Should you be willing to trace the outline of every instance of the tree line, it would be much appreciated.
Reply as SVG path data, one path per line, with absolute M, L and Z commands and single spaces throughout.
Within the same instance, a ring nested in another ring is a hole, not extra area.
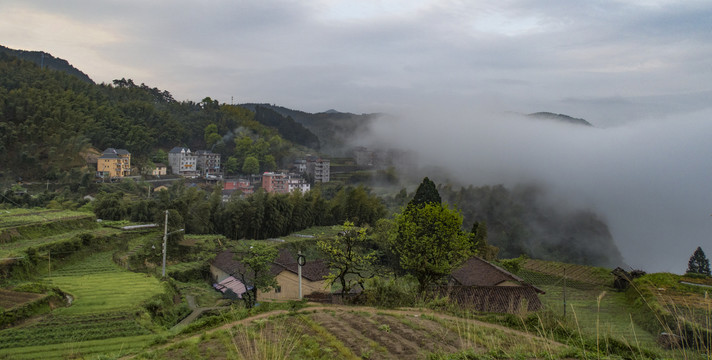
M 141 194 L 146 194 L 148 190 L 139 185 L 132 191 L 120 188 L 98 194 L 93 204 L 93 210 L 98 218 L 110 220 L 125 220 L 162 223 L 165 210 L 169 210 L 174 222 L 188 233 L 199 234 L 221 234 L 231 239 L 264 239 L 282 236 L 314 226 L 336 225 L 348 220 L 361 225 L 375 222 L 386 215 L 385 207 L 379 199 L 363 186 L 341 188 L 332 198 L 325 197 L 318 188 L 302 193 L 297 191 L 287 194 L 266 193 L 263 189 L 248 197 L 232 196 L 227 202 L 223 202 L 222 190 L 219 186 L 210 191 L 187 185 L 183 182 L 178 182 L 166 190 L 155 192 L 151 198 L 141 198 Z

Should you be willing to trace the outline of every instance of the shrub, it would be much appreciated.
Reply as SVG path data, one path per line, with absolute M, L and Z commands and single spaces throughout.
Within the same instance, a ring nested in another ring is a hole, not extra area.
M 398 281 L 391 279 L 386 280 L 380 277 L 375 277 L 366 281 L 366 288 L 363 294 L 365 301 L 368 305 L 389 308 L 413 306 L 416 302 L 417 296 L 417 290 L 414 282 L 412 278 L 402 278 Z

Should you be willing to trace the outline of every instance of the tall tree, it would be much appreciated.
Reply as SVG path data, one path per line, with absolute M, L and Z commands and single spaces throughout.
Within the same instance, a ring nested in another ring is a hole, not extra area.
M 427 177 L 425 177 L 417 189 L 413 199 L 409 202 L 408 206 L 420 206 L 429 203 L 441 204 L 442 200 L 440 195 L 433 181 L 432 181 Z
M 471 255 L 471 245 L 469 236 L 461 230 L 462 218 L 459 213 L 441 204 L 431 202 L 427 202 L 420 206 L 408 206 L 403 213 L 396 215 L 394 232 L 391 239 L 391 247 L 394 253 L 398 256 L 400 267 L 414 275 L 419 282 L 419 291 L 424 292 L 428 286 L 438 281 L 449 274 Z
M 471 251 L 476 255 L 488 261 L 496 260 L 498 251 L 497 247 L 489 245 L 487 241 L 487 225 L 485 221 L 479 222 L 475 221 L 469 235 L 471 242 Z
M 711 276 L 709 259 L 706 256 L 701 247 L 698 247 L 690 258 L 688 264 L 687 274 L 688 273 L 700 274 L 710 276 Z
M 251 175 L 259 173 L 260 167 L 260 165 L 258 159 L 252 156 L 250 156 L 245 159 L 242 169 L 243 173 Z
M 317 243 L 317 247 L 327 256 L 327 263 L 329 267 L 335 271 L 331 273 L 326 277 L 326 281 L 329 286 L 336 282 L 340 283 L 342 297 L 350 292 L 353 287 L 358 283 L 362 288 L 368 272 L 372 272 L 372 267 L 376 257 L 376 251 L 367 249 L 365 245 L 367 241 L 366 229 L 355 227 L 353 223 L 349 222 L 344 222 L 344 229 L 338 236 L 325 240 L 321 240 Z

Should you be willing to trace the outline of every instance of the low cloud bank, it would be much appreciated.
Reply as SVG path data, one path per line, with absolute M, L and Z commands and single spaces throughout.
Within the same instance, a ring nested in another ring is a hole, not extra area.
M 545 184 L 551 197 L 548 201 L 562 208 L 589 209 L 601 215 L 608 224 L 614 239 L 628 265 L 651 272 L 667 271 L 682 274 L 686 269 L 689 257 L 698 245 L 711 252 L 712 227 L 712 120 L 712 111 L 708 110 L 654 120 L 632 121 L 618 127 L 594 128 L 538 119 L 501 111 L 467 112 L 439 108 L 435 110 L 425 109 L 375 122 L 371 129 L 373 144 L 411 150 L 416 154 L 424 175 L 433 177 L 432 171 L 444 171 L 438 178 L 448 178 L 464 185 L 486 185 L 503 184 L 508 187 L 531 182 Z

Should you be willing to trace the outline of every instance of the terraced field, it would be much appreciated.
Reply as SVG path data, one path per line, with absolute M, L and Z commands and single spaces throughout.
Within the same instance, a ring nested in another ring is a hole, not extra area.
M 0 250 L 0 258 L 6 258 L 18 256 L 21 256 L 24 251 L 31 247 L 40 248 L 44 245 L 67 240 L 88 232 L 85 228 L 72 231 L 64 232 L 48 236 L 30 238 L 17 240 L 9 243 L 3 244 Z M 91 230 L 91 234 L 97 237 L 101 237 L 108 236 L 120 233 L 120 230 L 108 228 L 102 228 L 100 229 Z
M 93 214 L 85 212 L 65 210 L 35 209 L 30 209 L 18 208 L 16 209 L 0 210 L 0 228 L 5 228 L 23 225 L 27 225 L 43 223 L 58 220 L 63 220 L 87 217 L 93 217 Z
M 53 272 L 51 277 L 44 278 L 47 283 L 71 295 L 73 299 L 70 307 L 55 309 L 52 313 L 28 321 L 20 326 L 0 331 L 0 358 L 7 356 L 11 358 L 47 358 L 112 353 L 119 350 L 123 353 L 130 350 L 143 347 L 155 337 L 150 330 L 143 326 L 136 317 L 136 310 L 143 301 L 163 291 L 163 287 L 156 278 L 144 274 L 132 273 L 122 269 L 112 262 L 110 251 L 95 254 L 75 263 Z

